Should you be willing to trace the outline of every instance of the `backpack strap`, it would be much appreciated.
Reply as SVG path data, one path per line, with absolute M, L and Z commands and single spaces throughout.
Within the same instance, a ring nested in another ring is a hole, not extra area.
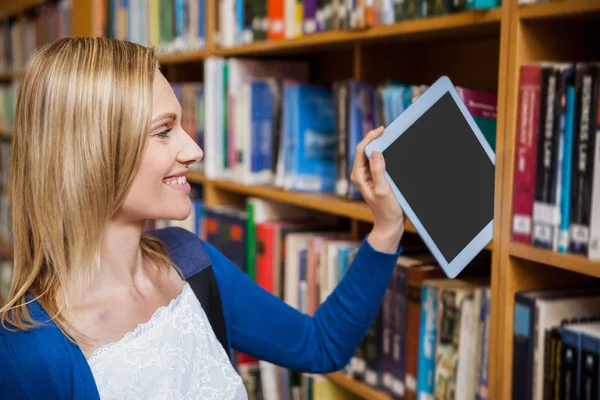
M 226 352 L 230 357 L 229 344 L 219 288 L 212 266 L 212 262 L 200 238 L 191 232 L 179 227 L 169 227 L 164 229 L 153 230 L 146 233 L 161 240 L 167 247 L 171 259 L 177 268 L 181 277 L 187 281 L 198 299 L 207 316 L 214 333 Z

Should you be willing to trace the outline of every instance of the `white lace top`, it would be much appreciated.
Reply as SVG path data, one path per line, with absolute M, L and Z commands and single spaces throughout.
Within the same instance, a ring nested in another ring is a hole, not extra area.
M 204 311 L 190 286 L 186 284 L 180 295 L 171 301 L 168 306 L 160 307 L 146 323 L 138 325 L 134 331 L 128 333 L 118 342 L 103 346 L 95 351 L 88 360 L 102 400 L 123 399 L 162 399 L 166 400 L 213 399 L 247 400 L 247 394 L 240 377 L 232 366 L 225 351 L 216 338 Z

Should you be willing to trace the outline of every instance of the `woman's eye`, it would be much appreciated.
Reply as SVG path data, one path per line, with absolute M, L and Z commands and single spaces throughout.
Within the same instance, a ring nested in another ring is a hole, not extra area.
M 171 128 L 170 128 L 156 134 L 156 136 L 160 137 L 161 138 L 167 138 L 169 133 L 171 130 Z

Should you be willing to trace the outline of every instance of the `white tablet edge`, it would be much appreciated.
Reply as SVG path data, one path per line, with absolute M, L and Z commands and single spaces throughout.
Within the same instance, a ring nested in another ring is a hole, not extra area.
M 393 135 L 384 133 L 366 146 L 365 154 L 368 159 L 374 150 L 382 152 L 403 133 L 446 93 L 449 92 L 495 167 L 495 154 L 485 138 L 450 80 L 447 76 L 442 76 L 411 105 L 390 124 L 385 130 L 394 131 Z M 401 194 L 386 171 L 385 176 L 401 206 L 406 216 L 411 222 L 449 278 L 455 278 L 462 270 L 493 238 L 493 218 L 479 233 L 475 238 L 471 240 L 451 262 L 447 261 L 429 234 Z

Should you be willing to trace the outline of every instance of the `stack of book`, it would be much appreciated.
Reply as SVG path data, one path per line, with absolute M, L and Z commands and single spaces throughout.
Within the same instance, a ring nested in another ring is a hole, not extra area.
M 542 62 L 522 65 L 521 69 L 512 214 L 512 241 L 564 253 L 578 254 L 593 259 L 600 259 L 600 147 L 600 63 L 595 62 L 567 63 Z

